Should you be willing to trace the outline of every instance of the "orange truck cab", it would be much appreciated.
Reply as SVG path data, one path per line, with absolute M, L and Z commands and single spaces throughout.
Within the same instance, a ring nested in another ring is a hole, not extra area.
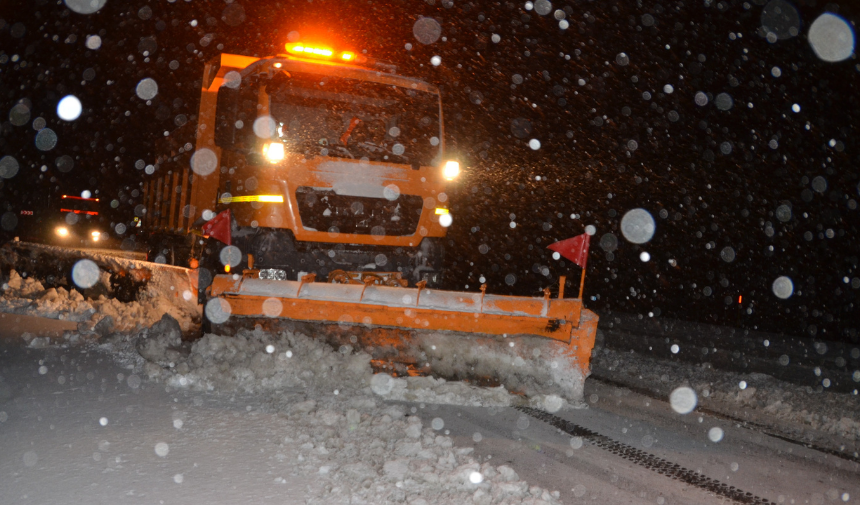
M 441 280 L 444 235 L 452 220 L 444 187 L 459 175 L 459 164 L 445 157 L 441 99 L 437 86 L 393 73 L 391 67 L 352 53 L 288 43 L 287 54 L 263 58 L 224 54 L 205 65 L 198 120 L 183 127 L 194 142 L 182 143 L 181 132 L 169 133 L 144 190 L 143 228 L 151 245 L 152 259 L 179 264 L 197 260 L 213 274 L 246 269 L 258 270 L 259 278 L 300 280 L 305 273 L 318 277 L 346 276 L 357 282 L 368 274 L 399 284 L 437 286 Z M 230 221 L 228 239 L 203 237 L 204 224 L 229 209 Z

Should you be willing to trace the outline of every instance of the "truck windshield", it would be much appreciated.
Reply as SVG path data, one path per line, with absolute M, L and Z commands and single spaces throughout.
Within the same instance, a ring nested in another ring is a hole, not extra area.
M 267 83 L 266 90 L 270 97 L 270 112 L 277 125 L 277 134 L 289 151 L 317 155 L 426 166 L 437 165 L 440 147 L 439 99 L 437 94 L 369 81 L 299 72 L 283 72 Z

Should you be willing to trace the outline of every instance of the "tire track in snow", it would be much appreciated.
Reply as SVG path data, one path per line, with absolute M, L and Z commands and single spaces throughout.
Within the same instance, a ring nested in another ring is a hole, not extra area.
M 616 441 L 610 438 L 566 420 L 543 411 L 519 405 L 516 409 L 561 430 L 570 435 L 580 437 L 598 447 L 666 477 L 678 480 L 706 491 L 711 492 L 742 504 L 769 505 L 776 505 L 775 503 L 703 475 L 674 463 L 621 442 Z

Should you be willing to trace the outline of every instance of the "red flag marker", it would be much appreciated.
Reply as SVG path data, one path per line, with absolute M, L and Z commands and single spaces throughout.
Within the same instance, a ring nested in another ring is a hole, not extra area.
M 582 267 L 581 283 L 579 293 L 579 298 L 582 299 L 585 274 L 588 256 L 588 251 L 590 243 L 590 235 L 586 234 L 581 235 L 550 244 L 547 248 L 560 254 L 567 259 Z
M 586 267 L 589 247 L 590 243 L 590 235 L 586 234 L 581 235 L 550 244 L 547 248 L 560 253 L 564 257 L 584 268 Z
M 230 209 L 226 209 L 218 214 L 212 219 L 205 223 L 202 228 L 203 235 L 214 238 L 228 245 L 231 245 L 231 216 Z

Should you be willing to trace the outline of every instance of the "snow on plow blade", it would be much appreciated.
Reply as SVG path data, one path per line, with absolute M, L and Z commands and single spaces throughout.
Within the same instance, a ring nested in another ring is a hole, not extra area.
M 556 394 L 575 402 L 581 401 L 584 380 L 587 376 L 598 320 L 597 314 L 583 308 L 581 300 L 506 296 L 460 292 L 366 284 L 340 284 L 313 282 L 313 276 L 307 276 L 300 281 L 258 279 L 253 271 L 243 276 L 217 275 L 209 288 L 206 315 L 215 326 L 228 328 L 260 325 L 266 329 L 290 329 L 325 339 L 336 347 L 348 346 L 368 352 L 375 361 L 387 362 L 400 375 L 430 374 L 451 379 L 469 380 L 485 384 L 503 384 L 510 390 L 531 396 Z

